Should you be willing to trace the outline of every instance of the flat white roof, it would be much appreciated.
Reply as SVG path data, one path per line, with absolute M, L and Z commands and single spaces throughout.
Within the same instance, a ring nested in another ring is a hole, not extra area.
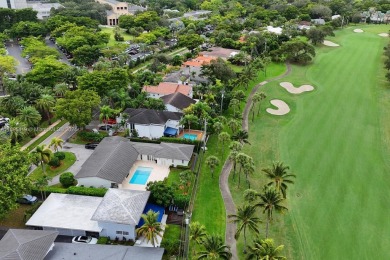
M 28 221 L 25 225 L 30 226 L 35 226 L 57 228 L 89 231 L 96 232 L 100 232 L 101 230 L 98 225 L 97 221 L 92 221 L 91 219 L 93 215 L 103 198 L 99 197 L 85 196 L 66 194 L 62 194 L 52 193 L 44 202 Z

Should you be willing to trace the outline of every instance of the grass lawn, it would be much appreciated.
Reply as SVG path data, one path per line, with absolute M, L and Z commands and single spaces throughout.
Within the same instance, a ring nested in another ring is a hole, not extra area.
M 53 131 L 48 131 L 34 142 L 26 148 L 26 151 L 32 151 L 34 149 L 45 140 L 52 134 L 53 134 Z M 55 129 L 57 129 L 63 126 L 63 125 L 68 121 L 64 120 L 60 122 L 55 126 Z M 47 127 L 47 126 L 48 125 L 44 126 Z M 44 127 L 42 126 L 41 126 L 42 128 Z M 53 122 L 54 124 L 54 121 Z
M 76 157 L 73 153 L 69 152 L 64 152 L 65 154 L 65 158 L 62 162 L 60 166 L 54 169 L 50 169 L 52 168 L 48 165 L 45 165 L 46 169 L 46 173 L 49 177 L 53 177 L 64 172 L 71 166 L 75 163 L 76 159 Z M 42 175 L 43 176 L 42 168 L 43 167 L 39 166 L 28 176 L 33 180 L 39 179 Z
M 0 227 L 15 228 L 26 228 L 25 226 L 24 215 L 25 211 L 32 208 L 34 206 L 30 205 L 20 204 L 17 209 L 11 210 L 5 218 L 0 220 Z
M 254 157 L 257 171 L 251 178 L 252 188 L 260 189 L 265 182 L 261 169 L 269 166 L 273 161 L 278 160 L 285 162 L 297 176 L 296 183 L 290 188 L 286 205 L 290 210 L 283 216 L 275 216 L 270 228 L 270 237 L 275 238 L 276 244 L 285 244 L 284 254 L 290 259 L 388 259 L 390 243 L 389 199 L 387 195 L 390 188 L 388 155 L 390 138 L 390 94 L 389 83 L 385 81 L 382 55 L 384 46 L 388 43 L 388 38 L 378 37 L 378 33 L 387 32 L 389 27 L 384 25 L 361 26 L 337 31 L 336 36 L 328 39 L 342 46 L 336 48 L 319 46 L 314 64 L 306 67 L 293 66 L 292 74 L 280 81 L 289 81 L 298 86 L 302 84 L 312 84 L 315 88 L 315 92 L 298 95 L 289 94 L 275 82 L 269 83 L 261 89 L 267 94 L 267 99 L 263 101 L 260 118 L 250 125 L 249 137 L 252 145 L 245 147 L 244 151 Z M 269 100 L 274 98 L 281 99 L 289 104 L 291 111 L 288 115 L 280 117 L 270 115 L 264 111 L 268 106 Z M 232 179 L 230 185 L 236 204 L 241 206 L 243 188 L 238 189 Z M 351 32 L 355 28 L 362 28 L 365 32 L 360 34 Z M 243 238 L 238 242 L 238 251 L 242 252 Z M 264 236 L 265 223 L 260 230 Z
M 172 225 L 167 225 L 167 226 L 164 232 L 163 239 L 164 240 L 178 240 L 180 239 L 181 231 L 181 226 L 177 225 L 176 225 L 170 224 Z
M 101 27 L 101 32 L 108 33 L 110 34 L 110 38 L 108 43 L 107 46 L 113 46 L 119 43 L 124 43 L 122 42 L 117 42 L 114 37 L 114 28 Z M 123 30 L 122 30 L 121 34 L 124 38 L 124 41 L 130 41 L 134 39 L 134 36 L 128 34 Z

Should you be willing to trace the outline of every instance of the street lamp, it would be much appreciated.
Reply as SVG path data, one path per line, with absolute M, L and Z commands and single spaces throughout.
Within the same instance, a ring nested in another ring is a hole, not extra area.
M 220 112 L 221 110 L 221 116 L 222 114 L 223 109 L 222 111 L 223 108 L 223 102 L 225 91 L 223 88 L 221 91 L 221 98 L 222 96 L 221 101 L 221 108 Z

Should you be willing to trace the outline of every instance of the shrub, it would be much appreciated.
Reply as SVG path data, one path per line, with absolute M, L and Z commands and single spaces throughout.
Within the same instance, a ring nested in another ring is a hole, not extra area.
M 107 191 L 107 189 L 105 188 L 92 188 L 76 186 L 72 186 L 67 189 L 67 193 L 69 194 L 82 195 L 91 196 L 104 197 L 104 196 Z
M 190 199 L 190 195 L 176 194 L 174 198 L 174 204 L 180 208 L 184 209 L 189 205 Z
M 97 244 L 108 244 L 109 240 L 108 237 L 99 237 L 98 242 L 97 240 Z
M 67 193 L 67 189 L 63 188 L 47 186 L 43 189 L 46 193 L 46 196 L 48 196 L 52 193 L 56 193 L 65 194 Z M 41 191 L 39 189 L 35 188 L 34 187 L 31 191 L 31 194 L 35 196 L 41 196 Z
M 65 155 L 66 156 L 64 152 L 55 152 L 54 155 L 54 157 L 57 157 L 60 161 L 65 159 Z
M 96 133 L 84 131 L 80 131 L 79 133 L 78 131 L 78 135 L 82 140 L 90 142 L 99 142 L 105 137 L 109 135 L 106 133 Z
M 60 159 L 59 161 L 58 157 L 53 156 L 51 160 L 50 160 L 48 164 L 53 167 L 57 167 L 60 166 Z
M 140 142 L 149 143 L 153 143 L 160 144 L 161 142 L 157 140 L 153 140 L 140 138 L 131 137 L 130 140 L 130 141 L 135 142 Z
M 75 179 L 73 173 L 69 172 L 66 172 L 60 175 L 60 183 L 61 183 L 63 187 L 67 188 L 73 185 L 74 185 L 75 181 Z
M 174 239 L 163 239 L 163 240 L 161 243 L 161 248 L 162 246 L 165 250 L 164 254 L 171 256 L 178 255 L 180 246 L 180 240 L 178 239 L 172 240 Z
M 151 194 L 149 198 L 150 202 L 154 203 L 161 206 L 168 207 L 171 203 L 173 196 L 174 198 L 174 193 L 173 188 L 166 183 L 166 179 L 163 181 L 159 181 L 149 182 L 147 185 L 146 189 L 151 192 Z

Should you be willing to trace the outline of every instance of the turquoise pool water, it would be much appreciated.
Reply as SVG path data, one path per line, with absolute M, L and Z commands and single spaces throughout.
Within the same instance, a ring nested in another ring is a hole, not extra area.
M 146 184 L 149 177 L 153 168 L 139 166 L 134 173 L 132 177 L 129 182 L 131 184 L 137 184 L 144 185 Z
M 193 141 L 196 140 L 197 140 L 197 135 L 195 134 L 184 134 L 184 136 L 182 136 L 186 139 L 189 139 Z

